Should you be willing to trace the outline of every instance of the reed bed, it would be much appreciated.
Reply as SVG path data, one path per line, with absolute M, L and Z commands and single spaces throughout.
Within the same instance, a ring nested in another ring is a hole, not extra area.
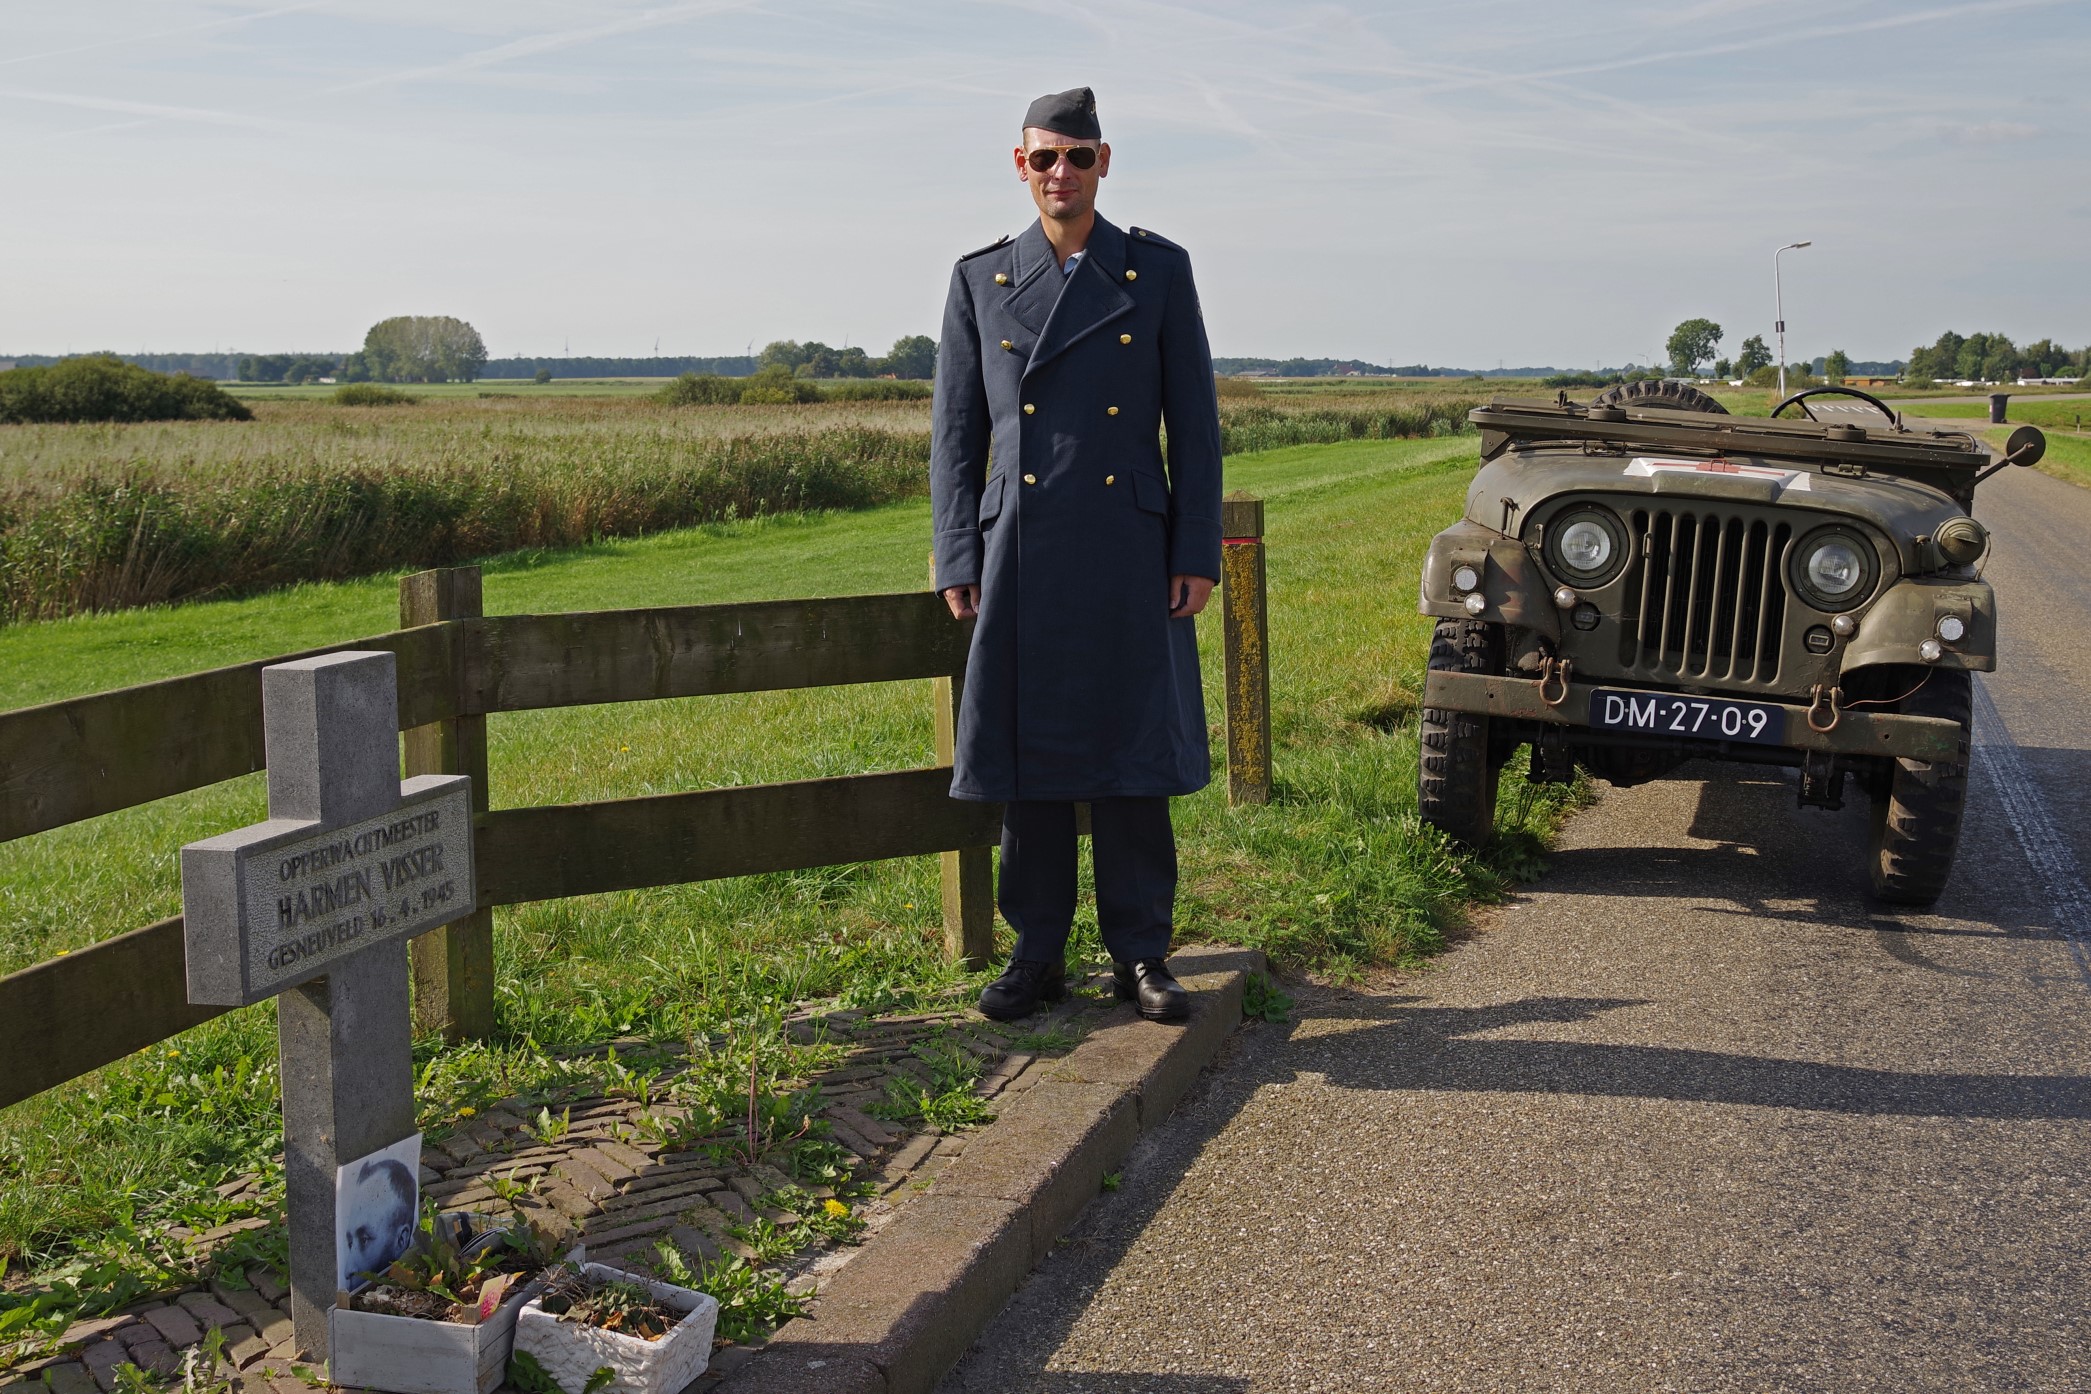
M 0 623 L 254 593 L 292 584 L 440 565 L 522 549 L 560 547 L 766 514 L 866 508 L 925 493 L 930 419 L 927 401 L 845 401 L 757 406 L 680 407 L 642 398 L 449 398 L 353 409 L 312 401 L 259 403 L 254 421 L 0 427 Z M 1476 399 L 1446 395 L 1367 403 L 1229 397 L 1222 399 L 1223 444 L 1230 454 L 1297 445 L 1452 434 Z

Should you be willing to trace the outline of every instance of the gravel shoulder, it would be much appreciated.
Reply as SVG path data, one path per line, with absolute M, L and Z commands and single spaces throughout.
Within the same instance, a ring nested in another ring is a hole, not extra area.
M 1121 1189 L 1102 1198 L 942 1385 L 943 1390 L 1211 1394 L 1240 1390 L 2058 1390 L 2091 1388 L 2091 1313 L 2073 1299 L 2091 1279 L 2082 1161 L 2091 1142 L 2091 1043 L 2080 1028 L 2091 990 L 2081 949 L 2091 830 L 2080 646 L 2091 630 L 2091 584 L 2066 576 L 2091 528 L 2091 494 L 2025 470 L 1986 484 L 1978 513 L 1999 533 L 1991 568 L 2007 626 L 1958 872 L 1935 914 L 1883 913 L 1863 896 L 1864 798 L 1836 814 L 1797 810 L 1786 777 L 1710 772 L 1614 793 L 1572 825 L 1547 875 L 1424 973 L 1374 991 L 1303 991 L 1292 1025 L 1245 1030 L 1232 1061 L 1132 1156 Z

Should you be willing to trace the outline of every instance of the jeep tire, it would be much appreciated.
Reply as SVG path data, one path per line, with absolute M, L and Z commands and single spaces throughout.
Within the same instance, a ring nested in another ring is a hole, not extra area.
M 1958 761 L 1926 762 L 1899 758 L 1888 761 L 1887 777 L 1873 797 L 1870 869 L 1873 891 L 1882 902 L 1922 907 L 1937 901 L 1949 878 L 1959 838 L 1967 790 L 1972 712 L 1972 678 L 1965 670 L 1932 670 L 1923 685 L 1899 706 L 1900 713 L 1956 721 L 1961 730 Z
M 1614 386 L 1599 394 L 1590 404 L 1626 408 L 1683 410 L 1726 415 L 1728 411 L 1717 399 L 1687 384 L 1665 380 L 1645 380 Z
M 1423 821 L 1473 848 L 1485 846 L 1493 832 L 1500 764 L 1491 746 L 1490 720 L 1486 715 L 1424 707 L 1420 717 L 1419 812 Z M 1498 675 L 1503 669 L 1505 647 L 1500 627 L 1474 620 L 1439 620 L 1435 628 L 1428 660 L 1430 670 Z

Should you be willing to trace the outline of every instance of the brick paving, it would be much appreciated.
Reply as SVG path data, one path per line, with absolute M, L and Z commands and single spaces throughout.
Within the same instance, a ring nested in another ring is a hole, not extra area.
M 665 1241 L 692 1262 L 756 1253 L 735 1231 L 760 1219 L 785 1228 L 799 1219 L 771 1201 L 792 1179 L 766 1161 L 728 1155 L 734 1133 L 683 1141 L 676 1130 L 688 1113 L 672 1099 L 679 1066 L 671 1057 L 651 1084 L 651 1104 L 612 1090 L 504 1100 L 425 1137 L 421 1172 L 422 1194 L 448 1211 L 469 1210 L 501 1218 L 524 1213 L 558 1239 L 585 1243 L 591 1261 L 640 1265 Z M 915 1048 L 929 1042 L 966 1051 L 983 1069 L 974 1093 L 989 1100 L 1027 1090 L 1042 1074 L 1040 1054 L 1011 1045 L 1040 1035 L 1075 1039 L 1109 1005 L 1107 981 L 1100 992 L 1078 994 L 1049 1013 L 1013 1024 L 992 1023 L 956 1001 L 941 1009 L 887 1017 L 853 1010 L 803 1010 L 786 1021 L 793 1041 L 835 1047 L 834 1061 L 793 1085 L 819 1086 L 829 1138 L 854 1156 L 852 1182 L 868 1183 L 873 1194 L 852 1201 L 866 1237 L 882 1228 L 964 1150 L 965 1137 L 876 1117 L 865 1110 L 887 1098 L 887 1085 L 929 1082 Z M 294 1359 L 287 1283 L 278 1271 L 259 1265 L 216 1273 L 207 1283 L 72 1325 L 55 1343 L 0 1349 L 0 1394 L 110 1394 L 139 1371 L 177 1382 L 192 1352 L 199 1356 L 214 1332 L 222 1341 L 230 1394 L 309 1394 L 317 1375 Z M 857 1246 L 816 1239 L 771 1265 L 795 1295 L 812 1296 L 856 1254 Z M 269 1223 L 254 1216 L 207 1231 L 171 1230 L 209 1270 L 208 1255 L 234 1236 Z M 690 1394 L 703 1394 L 738 1367 L 749 1351 L 722 1346 Z M 234 1203 L 258 1195 L 262 1178 L 252 1175 L 219 1188 Z M 643 1041 L 618 1041 L 629 1065 L 654 1063 Z M 542 1109 L 566 1125 L 547 1141 L 537 1121 Z M 796 1183 L 816 1200 L 835 1194 L 827 1187 Z

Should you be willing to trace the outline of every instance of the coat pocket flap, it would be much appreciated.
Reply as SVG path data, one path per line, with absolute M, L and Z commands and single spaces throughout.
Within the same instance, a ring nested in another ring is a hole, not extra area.
M 1135 472 L 1132 476 L 1132 485 L 1136 504 L 1141 510 L 1166 516 L 1169 509 L 1169 497 L 1166 484 L 1160 479 L 1144 473 Z
M 980 524 L 985 525 L 999 516 L 1003 506 L 1004 480 L 1006 476 L 997 472 L 986 480 L 981 497 L 978 516 Z

